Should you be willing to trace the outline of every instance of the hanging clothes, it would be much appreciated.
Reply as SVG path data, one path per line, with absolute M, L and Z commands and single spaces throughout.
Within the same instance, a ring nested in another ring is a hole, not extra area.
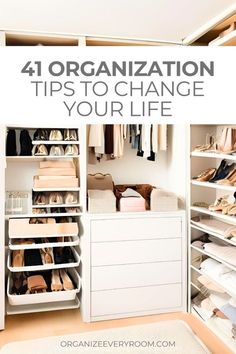
M 150 156 L 151 148 L 151 124 L 143 124 L 142 127 L 142 137 L 141 142 L 142 140 L 141 148 L 143 152 L 143 157 L 147 157 L 146 158 Z
M 105 154 L 107 154 L 112 155 L 114 151 L 114 136 L 113 125 L 106 125 L 105 128 Z
M 114 150 L 113 154 L 115 158 L 119 158 L 123 156 L 124 152 L 124 140 L 126 139 L 127 135 L 127 127 L 126 125 L 116 124 L 113 126 L 114 142 Z
M 159 148 L 160 150 L 165 151 L 167 150 L 167 125 L 165 124 L 161 124 L 163 125 L 159 125 L 158 132 Z

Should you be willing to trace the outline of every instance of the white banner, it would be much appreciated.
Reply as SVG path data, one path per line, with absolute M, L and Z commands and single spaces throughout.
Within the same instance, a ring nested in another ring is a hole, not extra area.
M 236 99 L 235 87 L 236 69 L 236 47 L 94 47 L 0 47 L 0 54 L 0 119 L 1 123 L 25 125 L 72 125 L 84 123 L 131 123 L 135 122 L 184 123 L 236 123 L 235 103 Z

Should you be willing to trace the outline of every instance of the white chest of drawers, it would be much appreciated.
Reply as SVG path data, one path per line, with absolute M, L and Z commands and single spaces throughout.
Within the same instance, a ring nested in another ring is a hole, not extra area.
M 82 299 L 82 313 L 84 321 L 92 321 L 145 315 L 186 310 L 186 282 L 187 274 L 186 261 L 187 257 L 186 238 L 185 214 L 182 210 L 174 213 L 154 213 L 150 212 L 142 213 L 89 214 L 84 217 L 84 234 L 81 247 L 82 253 L 83 292 Z

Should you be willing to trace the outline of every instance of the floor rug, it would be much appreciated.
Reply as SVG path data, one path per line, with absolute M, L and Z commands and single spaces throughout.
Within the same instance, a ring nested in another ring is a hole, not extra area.
M 74 353 L 91 354 L 97 353 L 106 354 L 119 354 L 132 353 L 145 354 L 150 353 L 205 354 L 210 352 L 194 333 L 190 327 L 183 321 L 179 320 L 172 320 L 142 325 L 125 327 L 94 331 L 62 336 L 44 338 L 40 339 L 9 343 L 2 348 L 0 354 L 76 354 Z

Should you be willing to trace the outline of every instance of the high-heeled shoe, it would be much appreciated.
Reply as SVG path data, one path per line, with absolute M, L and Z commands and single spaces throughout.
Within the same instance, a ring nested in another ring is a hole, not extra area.
M 59 270 L 54 270 L 52 271 L 51 282 L 51 290 L 54 291 L 61 291 L 63 288 L 62 284 L 60 279 Z
M 63 289 L 66 290 L 73 290 L 74 288 L 74 286 L 70 278 L 64 269 L 60 269 L 60 277 L 62 281 Z
M 215 175 L 210 179 L 209 178 L 209 182 L 214 183 L 220 180 L 222 180 L 226 178 L 235 167 L 235 164 L 233 163 L 230 165 L 227 164 L 226 160 L 222 160 L 220 164 L 220 165 L 216 171 Z

